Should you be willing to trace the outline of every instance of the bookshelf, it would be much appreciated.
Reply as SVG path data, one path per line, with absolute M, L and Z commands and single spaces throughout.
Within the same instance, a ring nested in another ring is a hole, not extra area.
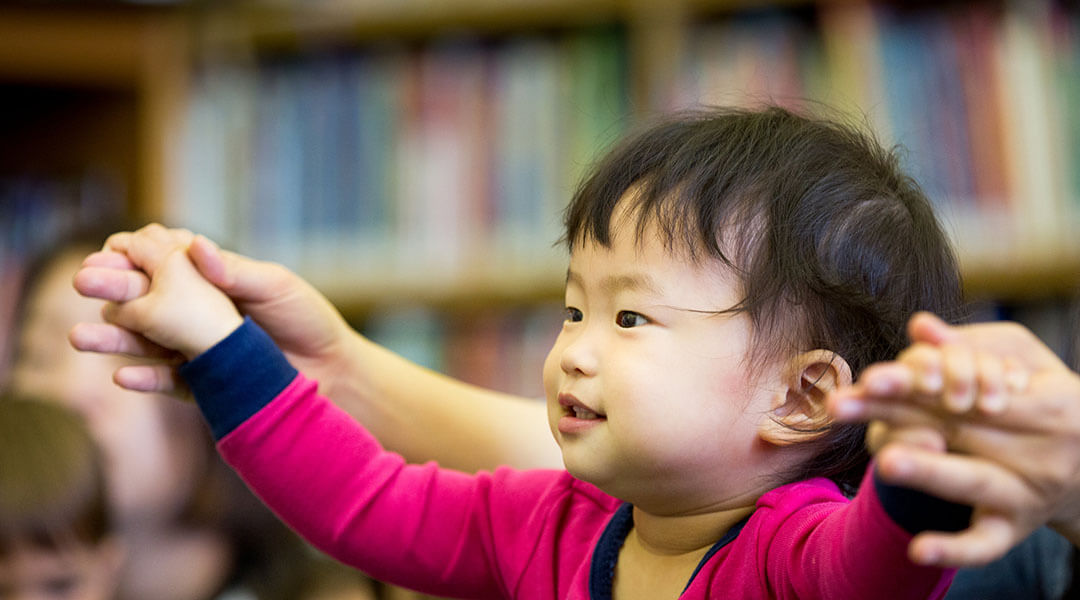
M 390 77 L 421 78 L 420 102 L 437 87 L 486 110 L 515 110 L 510 91 L 493 96 L 424 79 L 431 71 L 455 73 L 451 80 L 495 79 L 486 69 L 507 67 L 499 59 L 538 53 L 548 57 L 525 63 L 529 78 L 562 68 L 548 46 L 592 30 L 617 37 L 609 67 L 623 70 L 602 93 L 621 98 L 621 106 L 593 111 L 594 145 L 578 155 L 590 157 L 625 126 L 644 114 L 701 102 L 746 103 L 767 98 L 798 106 L 807 98 L 866 117 L 887 143 L 900 143 L 910 149 L 903 160 L 935 200 L 962 256 L 968 291 L 972 297 L 1017 300 L 1071 294 L 1080 283 L 1080 189 L 1068 166 L 1077 137 L 1077 13 L 1052 2 L 1008 3 L 969 1 L 943 5 L 830 1 L 809 2 L 689 0 L 665 3 L 601 0 L 586 3 L 555 0 L 501 3 L 478 0 L 451 4 L 423 2 L 328 3 L 312 8 L 289 3 L 237 5 L 215 14 L 203 51 L 215 56 L 243 57 L 230 65 L 250 77 L 243 85 L 215 92 L 231 99 L 242 121 L 259 111 L 251 97 L 266 98 L 264 80 L 325 70 L 345 52 L 368 58 L 373 47 L 399 61 Z M 462 303 L 543 299 L 559 295 L 561 258 L 541 247 L 557 233 L 549 207 L 545 232 L 521 258 L 498 262 L 507 255 L 497 241 L 482 242 L 479 250 L 461 250 L 454 242 L 428 249 L 439 261 L 416 256 L 416 248 L 436 236 L 435 229 L 392 233 L 405 246 L 373 251 L 371 245 L 343 250 L 339 242 L 319 250 L 320 241 L 336 237 L 320 230 L 268 249 L 224 229 L 220 234 L 263 256 L 275 256 L 309 274 L 339 302 L 358 309 L 416 294 L 430 302 Z M 475 114 L 457 114 L 459 132 L 449 123 L 426 132 L 422 105 L 419 113 L 402 117 L 422 125 L 394 139 L 423 157 L 414 172 L 429 173 L 442 165 L 433 136 L 452 135 L 469 146 L 465 154 L 495 179 L 511 168 L 504 164 L 483 164 L 501 149 L 491 124 L 477 121 Z M 548 169 L 548 198 L 532 200 L 558 206 L 589 159 L 577 158 L 574 168 Z M 496 221 L 449 235 L 522 237 L 534 232 Z M 368 269 L 327 267 L 326 256 L 373 256 L 391 263 Z M 422 213 L 406 190 L 384 190 L 392 207 Z M 535 273 L 531 285 L 499 284 L 500 273 Z M 182 202 L 175 218 L 186 221 L 208 212 L 194 202 Z M 566 145 L 565 139 L 527 135 L 532 148 Z M 338 282 L 341 273 L 352 273 L 368 293 L 351 291 Z M 558 105 L 560 91 L 538 84 L 532 94 Z M 436 177 L 419 188 L 454 189 L 464 183 Z M 223 224 L 251 203 L 225 201 L 235 212 L 206 220 Z M 478 129 L 497 140 L 478 150 L 472 137 Z M 457 203 L 468 203 L 485 190 L 457 191 Z M 445 225 L 447 215 L 434 213 L 430 227 Z M 254 121 L 245 136 L 258 139 L 261 125 Z M 525 159 L 551 163 L 540 150 Z M 297 237 L 280 231 L 266 239 Z M 251 197 L 250 188 L 227 193 Z M 231 151 L 252 154 L 251 146 Z
M 190 64 L 185 21 L 177 11 L 95 3 L 88 6 L 30 4 L 6 4 L 0 8 L 0 85 L 17 96 L 18 100 L 5 93 L 4 112 L 39 122 L 37 127 L 20 131 L 29 148 L 4 151 L 0 165 L 6 172 L 21 171 L 20 162 L 46 174 L 77 175 L 92 171 L 114 180 L 121 191 L 125 212 L 140 220 L 160 216 L 172 168 L 171 141 L 176 138 L 187 90 L 186 80 Z
M 1020 303 L 1070 296 L 1080 285 L 1080 172 L 1076 167 L 1080 131 L 1080 15 L 1066 3 L 965 0 L 941 4 L 839 0 L 548 0 L 396 0 L 295 2 L 279 1 L 174 4 L 168 8 L 111 4 L 0 6 L 0 86 L 7 118 L 0 127 L 19 141 L 19 150 L 0 149 L 0 168 L 19 173 L 44 164 L 48 171 L 111 180 L 123 212 L 137 221 L 158 220 L 203 231 L 228 246 L 296 268 L 360 323 L 388 306 L 419 305 L 454 312 L 558 303 L 566 263 L 556 247 L 559 209 L 590 160 L 625 128 L 648 113 L 701 103 L 746 103 L 766 98 L 797 106 L 807 97 L 866 118 L 886 142 L 906 145 L 905 163 L 933 198 L 958 246 L 970 297 Z

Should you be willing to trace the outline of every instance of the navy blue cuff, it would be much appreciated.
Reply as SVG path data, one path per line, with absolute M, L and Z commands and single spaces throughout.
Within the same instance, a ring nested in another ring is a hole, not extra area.
M 269 336 L 249 318 L 245 318 L 244 323 L 216 345 L 179 368 L 180 374 L 190 387 L 197 403 L 209 425 L 216 440 L 221 439 L 271 401 L 295 379 L 297 371 L 288 361 Z
M 913 489 L 889 484 L 880 480 L 875 473 L 873 479 L 876 493 L 884 509 L 891 519 L 909 533 L 914 535 L 924 531 L 935 531 L 950 532 L 961 531 L 969 526 L 972 513 L 972 507 L 947 501 Z

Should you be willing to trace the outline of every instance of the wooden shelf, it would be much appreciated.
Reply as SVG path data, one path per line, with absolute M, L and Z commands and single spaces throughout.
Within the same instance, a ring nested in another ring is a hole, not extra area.
M 566 263 L 553 264 L 540 266 L 534 265 L 515 268 L 479 268 L 450 277 L 439 273 L 390 271 L 353 276 L 322 277 L 303 274 L 318 289 L 329 298 L 336 307 L 349 317 L 361 317 L 379 308 L 415 305 L 434 306 L 449 310 L 473 309 L 487 307 L 520 306 L 563 302 Z
M 145 17 L 128 12 L 119 14 L 108 11 L 46 10 L 7 6 L 0 9 L 0 76 L 9 81 L 125 88 L 135 87 L 140 77 L 140 52 Z
M 1014 259 L 1006 263 L 991 263 L 986 261 L 961 263 L 966 296 L 970 300 L 1028 301 L 1052 298 L 1074 298 L 1080 296 L 1080 253 L 1044 259 Z
M 94 170 L 102 164 L 101 157 L 91 147 L 100 142 L 111 177 L 127 188 L 129 213 L 140 221 L 160 216 L 169 188 L 173 145 L 185 101 L 189 62 L 187 16 L 178 10 L 117 5 L 45 5 L 0 6 L 0 85 L 63 91 L 72 103 L 83 103 L 69 114 L 57 114 L 59 123 L 83 115 L 85 122 L 71 130 L 57 131 L 58 124 L 44 128 L 33 147 L 72 145 L 82 149 L 83 169 Z M 49 151 L 42 153 L 42 164 L 48 168 L 52 156 L 65 153 Z M 60 161 L 69 170 L 80 165 L 70 165 L 71 151 Z M 26 117 L 50 120 L 47 111 Z M 27 106 L 22 108 L 30 113 L 37 107 Z
M 290 46 L 299 43 L 346 41 L 353 42 L 364 39 L 426 37 L 462 31 L 492 34 L 610 23 L 624 20 L 629 2 L 621 0 L 519 0 L 512 2 L 501 0 L 377 0 L 366 2 L 244 2 L 211 9 L 207 15 L 226 27 L 215 27 L 221 34 L 215 41 L 226 43 L 254 43 L 261 46 Z

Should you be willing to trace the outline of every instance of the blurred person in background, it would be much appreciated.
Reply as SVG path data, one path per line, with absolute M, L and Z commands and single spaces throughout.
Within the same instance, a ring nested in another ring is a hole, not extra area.
M 125 552 L 113 529 L 108 508 L 103 463 L 99 450 L 80 415 L 64 407 L 17 396 L 0 396 L 0 600 L 112 600 L 115 596 Z
M 101 448 L 115 530 L 128 555 L 119 577 L 119 600 L 370 600 L 376 596 L 372 582 L 358 573 L 345 570 L 316 553 L 272 516 L 219 459 L 194 406 L 122 389 L 102 375 L 124 364 L 121 358 L 77 352 L 67 343 L 67 332 L 76 322 L 98 319 L 102 303 L 81 297 L 71 288 L 71 279 L 85 254 L 100 247 L 106 236 L 95 231 L 75 235 L 29 265 L 17 315 L 15 349 L 10 382 L 12 393 L 46 399 L 70 407 L 85 417 L 89 430 Z

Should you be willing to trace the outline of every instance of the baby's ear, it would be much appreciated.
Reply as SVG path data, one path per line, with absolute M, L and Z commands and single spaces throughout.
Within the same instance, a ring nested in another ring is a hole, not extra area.
M 819 349 L 798 354 L 785 363 L 782 389 L 774 396 L 770 412 L 764 415 L 759 425 L 759 437 L 769 443 L 779 446 L 785 446 L 815 439 L 827 432 L 832 420 L 826 408 L 826 394 L 837 387 L 850 385 L 852 381 L 851 369 L 845 360 L 834 352 Z

